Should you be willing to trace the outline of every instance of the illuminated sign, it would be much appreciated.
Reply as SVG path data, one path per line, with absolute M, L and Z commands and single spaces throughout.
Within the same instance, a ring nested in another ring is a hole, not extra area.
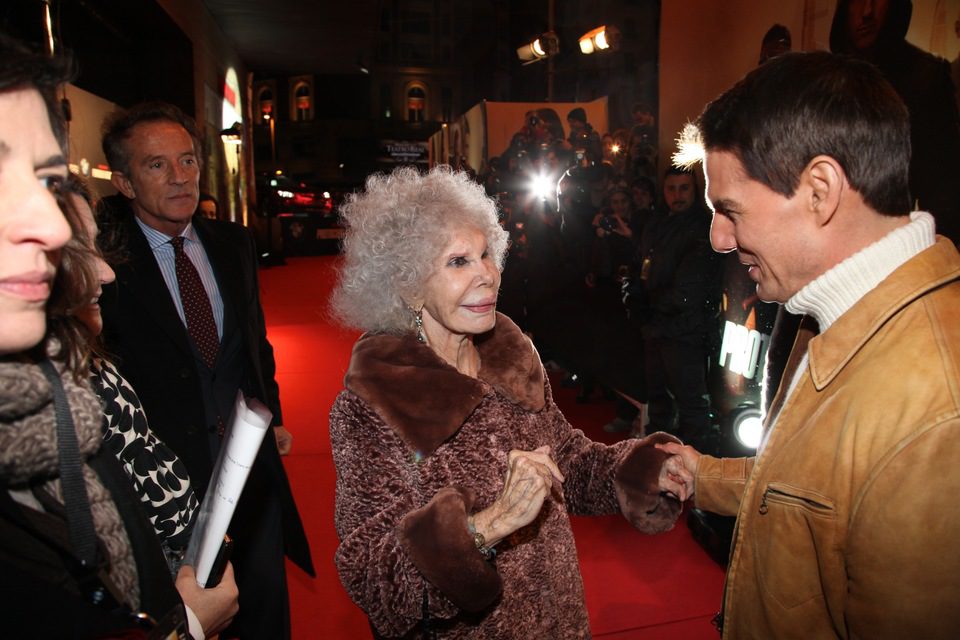
M 429 149 L 428 142 L 424 141 L 405 141 L 383 140 L 381 143 L 380 155 L 379 159 L 383 162 L 404 163 L 424 163 L 428 161 Z
M 241 103 L 241 94 L 237 74 L 231 66 L 226 72 L 222 91 L 223 95 L 222 116 L 221 128 L 227 128 L 238 122 L 243 123 Z
M 722 341 L 719 356 L 719 364 L 736 374 L 741 375 L 747 379 L 754 379 L 764 360 L 770 336 L 726 320 L 724 327 Z

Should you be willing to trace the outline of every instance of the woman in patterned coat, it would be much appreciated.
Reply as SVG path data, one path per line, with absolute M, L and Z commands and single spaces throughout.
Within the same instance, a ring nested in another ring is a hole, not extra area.
M 71 173 L 60 188 L 60 205 L 75 228 L 74 237 L 64 246 L 60 271 L 54 285 L 49 308 L 50 332 L 60 346 L 54 357 L 73 371 L 89 370 L 90 383 L 103 405 L 103 439 L 106 447 L 120 462 L 160 543 L 172 575 L 177 578 L 176 586 L 186 605 L 191 634 L 196 638 L 213 635 L 228 624 L 237 611 L 236 586 L 229 566 L 220 587 L 220 596 L 215 602 L 210 597 L 214 590 L 198 590 L 192 568 L 181 566 L 199 504 L 185 467 L 173 451 L 153 434 L 135 391 L 100 350 L 97 340 L 103 325 L 98 302 L 102 286 L 113 281 L 115 275 L 94 244 L 98 231 L 93 212 L 91 193 L 83 180 Z M 93 298 L 77 296 L 82 291 L 96 292 Z M 205 599 L 197 600 L 196 593 L 204 594 Z
M 689 478 L 674 459 L 652 445 L 671 437 L 661 434 L 608 446 L 591 441 L 567 422 L 551 398 L 550 386 L 533 344 L 507 317 L 495 311 L 506 239 L 493 202 L 464 174 L 439 167 L 422 176 L 410 168 L 368 178 L 365 192 L 351 197 L 341 212 L 348 225 L 344 248 L 345 262 L 333 303 L 341 321 L 367 331 L 354 348 L 343 391 L 330 412 L 331 441 L 337 470 L 336 525 L 341 542 L 335 558 L 341 581 L 352 599 L 366 612 L 377 638 L 587 638 L 590 634 L 569 514 L 599 515 L 620 512 L 639 530 L 652 534 L 673 527 Z

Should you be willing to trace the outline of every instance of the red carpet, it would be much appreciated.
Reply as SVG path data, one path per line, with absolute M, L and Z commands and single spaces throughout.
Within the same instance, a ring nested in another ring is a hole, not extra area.
M 294 639 L 303 640 L 318 638 L 352 640 L 372 637 L 364 613 L 349 600 L 338 581 L 332 559 L 338 542 L 333 528 L 334 474 L 328 434 L 328 411 L 340 388 L 356 333 L 338 327 L 326 317 L 327 298 L 335 278 L 336 257 L 288 258 L 288 265 L 261 270 L 261 287 L 270 340 L 275 347 L 285 424 L 294 436 L 294 450 L 284 461 L 310 541 L 318 578 L 311 579 L 291 564 L 288 568 Z M 614 640 L 717 639 L 717 634 L 709 622 L 720 606 L 723 572 L 696 543 L 682 520 L 672 532 L 652 537 L 635 532 L 620 516 L 573 519 L 593 636 Z M 574 403 L 575 391 L 562 388 L 555 379 L 554 394 L 569 421 L 595 439 L 610 442 L 612 437 L 600 428 L 613 417 L 613 404 L 600 400 L 584 405 Z

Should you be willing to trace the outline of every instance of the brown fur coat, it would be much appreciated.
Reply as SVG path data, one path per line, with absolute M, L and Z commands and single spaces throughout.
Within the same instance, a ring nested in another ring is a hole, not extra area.
M 672 528 L 681 506 L 658 492 L 658 473 L 666 455 L 650 445 L 665 433 L 608 446 L 591 441 L 567 422 L 553 401 L 541 362 L 531 343 L 507 317 L 500 315 L 495 329 L 476 340 L 483 361 L 478 380 L 460 374 L 412 336 L 366 335 L 355 346 L 343 390 L 330 412 L 331 441 L 337 472 L 335 524 L 341 541 L 335 559 L 341 581 L 352 599 L 366 612 L 378 637 L 424 637 L 424 612 L 430 629 L 442 638 L 588 638 L 590 634 L 576 552 L 568 514 L 595 515 L 621 512 L 640 530 L 651 534 Z M 509 450 L 533 450 L 547 443 L 565 479 L 561 496 L 548 499 L 538 519 L 499 544 L 495 563 L 486 562 L 476 550 L 466 524 L 467 515 L 488 507 L 501 491 Z

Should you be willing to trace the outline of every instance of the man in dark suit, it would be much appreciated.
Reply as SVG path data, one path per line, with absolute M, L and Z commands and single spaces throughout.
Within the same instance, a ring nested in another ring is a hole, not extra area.
M 115 291 L 103 295 L 104 335 L 109 351 L 118 357 L 121 371 L 137 390 L 153 430 L 182 458 L 198 494 L 205 493 L 219 448 L 223 423 L 228 422 L 238 389 L 261 400 L 272 410 L 275 436 L 265 437 L 230 528 L 235 544 L 233 558 L 240 595 L 240 612 L 223 637 L 290 638 L 289 611 L 283 553 L 313 576 L 313 569 L 306 537 L 278 454 L 289 451 L 290 435 L 283 429 L 272 346 L 268 343 L 259 295 L 256 255 L 252 239 L 242 226 L 195 216 L 199 194 L 200 146 L 194 122 L 173 105 L 152 102 L 112 114 L 104 124 L 103 149 L 113 172 L 112 181 L 123 197 L 113 197 L 112 220 L 103 224 L 116 235 L 123 258 L 112 265 L 117 275 Z

